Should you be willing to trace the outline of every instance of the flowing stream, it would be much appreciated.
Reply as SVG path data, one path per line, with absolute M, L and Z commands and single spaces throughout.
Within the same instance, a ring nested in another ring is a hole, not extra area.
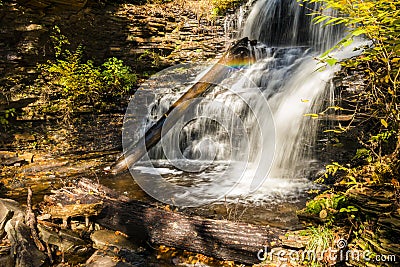
M 199 208 L 198 212 L 202 213 L 218 206 L 225 206 L 227 211 L 230 204 L 242 205 L 251 211 L 248 216 L 251 220 L 280 225 L 291 224 L 294 216 L 294 210 L 304 204 L 307 190 L 311 188 L 310 173 L 319 165 L 313 149 L 317 140 L 318 120 L 306 115 L 320 112 L 328 106 L 331 99 L 331 79 L 337 68 L 328 67 L 323 70 L 317 70 L 320 66 L 315 58 L 336 43 L 344 35 L 341 27 L 322 27 L 311 22 L 312 17 L 306 14 L 319 7 L 299 4 L 297 0 L 258 0 L 253 6 L 239 29 L 240 36 L 258 40 L 257 46 L 252 49 L 257 62 L 242 69 L 232 65 L 232 74 L 220 84 L 195 108 L 183 117 L 150 153 L 151 165 L 141 161 L 130 169 L 135 178 L 152 181 L 154 175 L 160 176 L 168 182 L 191 189 L 190 194 L 183 193 L 190 206 L 194 203 L 203 204 L 213 202 L 204 208 Z M 146 103 L 148 112 L 140 119 L 141 131 L 134 132 L 138 138 L 152 125 L 187 88 L 206 71 L 201 65 L 172 68 L 149 80 L 142 88 L 153 93 L 154 101 Z M 335 58 L 345 58 L 352 55 L 352 48 L 336 52 Z M 261 215 L 259 206 L 264 207 L 266 216 Z M 240 212 L 240 216 L 246 217 L 246 212 Z

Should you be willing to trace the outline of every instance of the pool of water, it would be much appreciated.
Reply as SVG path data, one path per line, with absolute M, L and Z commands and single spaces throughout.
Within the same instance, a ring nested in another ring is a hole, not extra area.
M 166 182 L 185 188 L 203 188 L 197 191 L 205 194 L 194 194 L 192 201 L 197 200 L 205 204 L 194 207 L 179 207 L 180 210 L 190 215 L 198 215 L 216 219 L 224 219 L 272 226 L 287 229 L 298 229 L 302 227 L 296 215 L 296 211 L 303 208 L 307 200 L 310 196 L 307 192 L 315 186 L 306 178 L 294 178 L 288 179 L 267 177 L 261 186 L 255 192 L 248 192 L 245 175 L 241 180 L 231 178 L 235 175 L 230 172 L 226 172 L 229 168 L 229 162 L 215 162 L 201 172 L 186 172 L 176 168 L 166 160 L 152 161 L 152 166 L 137 164 L 132 171 L 135 178 L 146 179 L 150 182 L 158 175 Z M 133 199 L 149 202 L 156 202 L 158 201 L 143 191 L 136 182 L 131 173 L 126 172 L 116 176 L 104 175 L 99 178 L 101 183 Z M 223 195 L 217 195 L 222 192 L 228 192 Z M 211 198 L 207 202 L 205 198 Z

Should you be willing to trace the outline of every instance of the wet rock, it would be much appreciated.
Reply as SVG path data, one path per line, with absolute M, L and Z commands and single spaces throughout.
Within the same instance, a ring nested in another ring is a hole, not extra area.
M 40 239 L 46 243 L 51 244 L 57 246 L 60 250 L 64 252 L 85 251 L 87 246 L 86 242 L 80 238 L 77 234 L 69 230 L 64 229 L 57 232 L 49 228 L 39 224 L 38 226 Z
M 288 232 L 285 236 L 281 236 L 280 238 L 282 246 L 285 248 L 291 249 L 294 250 L 300 250 L 305 248 L 309 240 L 309 237 L 301 235 L 300 231 L 290 231 L 292 232 Z
M 12 158 L 17 156 L 17 153 L 8 151 L 0 151 L 0 161 Z
M 100 230 L 92 233 L 91 238 L 94 243 L 94 247 L 98 249 L 106 250 L 111 248 L 111 250 L 115 248 L 119 250 L 124 248 L 126 249 L 135 250 L 136 248 L 126 237 L 121 234 L 119 234 L 116 232 L 109 230 Z
M 0 165 L 7 166 L 20 166 L 28 164 L 33 162 L 34 154 L 30 153 L 25 153 L 21 155 L 11 152 L 7 153 L 1 153 L 0 156 Z
M 97 251 L 87 260 L 86 265 L 88 267 L 133 267 L 135 266 L 131 264 L 126 262 L 116 261 L 116 258 L 108 255 L 104 252 L 100 251 Z
M 100 230 L 92 233 L 91 238 L 93 242 L 93 247 L 103 251 L 107 254 L 111 256 L 117 256 L 123 259 L 127 262 L 141 262 L 143 257 L 139 253 L 140 248 L 136 246 L 123 235 L 123 234 L 109 230 Z
M 35 97 L 27 97 L 29 98 L 24 98 L 13 101 L 5 101 L 5 103 L 1 103 L 0 101 L 0 110 L 14 109 L 18 109 L 23 108 L 35 102 L 36 102 L 37 98 Z M 13 90 L 20 90 L 21 85 L 17 85 L 10 89 Z
M 27 133 L 23 133 L 21 134 L 15 134 L 14 137 L 17 142 L 32 142 L 36 141 L 36 137 L 34 135 Z
M 0 165 L 7 166 L 15 166 L 17 167 L 28 164 L 28 162 L 24 159 L 22 159 L 18 157 L 14 157 L 12 158 L 6 159 L 1 161 L 0 164 Z
M 90 245 L 78 236 L 78 234 L 70 230 L 63 229 L 56 231 L 50 228 L 39 224 L 38 226 L 39 234 L 40 239 L 46 243 L 46 244 L 56 246 L 62 254 L 64 259 L 70 263 L 77 263 L 82 262 L 82 259 L 86 259 L 93 250 Z
M 26 5 L 38 8 L 43 8 L 51 6 L 62 6 L 63 8 L 76 9 L 78 10 L 86 5 L 87 1 L 88 0 L 74 0 L 70 1 L 60 0 L 32 0 L 28 1 L 24 1 Z
M 33 31 L 42 30 L 45 28 L 41 25 L 37 24 L 28 24 L 30 25 L 22 26 L 19 27 L 15 30 L 20 31 Z

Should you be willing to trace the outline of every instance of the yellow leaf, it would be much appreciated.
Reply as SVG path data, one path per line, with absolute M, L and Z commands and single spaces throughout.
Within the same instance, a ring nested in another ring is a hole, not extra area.
M 327 216 L 328 215 L 326 210 L 324 209 L 320 211 L 319 216 L 321 219 L 325 219 Z
M 318 114 L 304 114 L 304 116 L 308 116 L 312 118 L 318 118 Z
M 381 119 L 382 126 L 383 125 L 386 129 L 388 126 L 388 124 L 385 119 Z
M 301 103 L 302 102 L 306 103 L 310 101 L 306 99 L 301 99 Z

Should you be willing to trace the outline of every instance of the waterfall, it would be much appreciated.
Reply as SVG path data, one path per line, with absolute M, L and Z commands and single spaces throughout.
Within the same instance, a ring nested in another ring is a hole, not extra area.
M 249 15 L 245 24 L 242 30 L 242 35 L 262 42 L 268 46 L 283 47 L 304 46 L 314 48 L 318 52 L 328 49 L 338 41 L 342 34 L 342 28 L 338 26 L 323 27 L 320 24 L 316 25 L 311 21 L 312 17 L 310 13 L 321 10 L 319 4 L 308 4 L 304 3 L 300 4 L 297 0 L 258 0 Z M 335 16 L 335 12 L 331 10 L 323 10 L 325 15 Z
M 156 159 L 168 158 L 168 164 L 172 164 L 178 169 L 188 173 L 185 177 L 180 171 L 178 176 L 164 176 L 170 181 L 193 186 L 194 180 L 198 179 L 198 184 L 204 184 L 213 179 L 219 181 L 211 187 L 203 186 L 198 191 L 197 199 L 204 198 L 219 199 L 224 196 L 240 196 L 245 195 L 250 199 L 267 198 L 271 191 L 300 191 L 308 186 L 307 177 L 312 162 L 317 161 L 312 154 L 319 121 L 305 114 L 320 113 L 326 106 L 324 101 L 330 93 L 330 81 L 337 68 L 329 67 L 322 71 L 318 71 L 318 63 L 314 58 L 333 45 L 342 37 L 343 31 L 340 27 L 324 27 L 312 24 L 312 17 L 306 14 L 319 6 L 300 5 L 297 0 L 258 0 L 254 5 L 240 31 L 242 35 L 259 41 L 253 52 L 257 61 L 245 70 L 237 71 L 220 84 L 216 85 L 212 92 L 195 108 L 189 112 L 160 143 L 150 151 L 151 158 Z M 182 86 L 172 83 L 173 76 L 178 75 L 181 82 L 181 67 L 160 75 L 154 79 L 150 91 L 157 87 L 153 101 L 149 106 L 150 115 L 142 128 L 149 128 L 185 90 L 188 82 L 193 82 L 193 71 L 189 71 Z M 337 51 L 336 57 L 345 58 L 352 54 L 350 47 L 345 51 Z M 145 168 L 138 166 L 137 171 L 145 173 Z M 230 191 L 223 190 L 224 187 L 232 187 Z

